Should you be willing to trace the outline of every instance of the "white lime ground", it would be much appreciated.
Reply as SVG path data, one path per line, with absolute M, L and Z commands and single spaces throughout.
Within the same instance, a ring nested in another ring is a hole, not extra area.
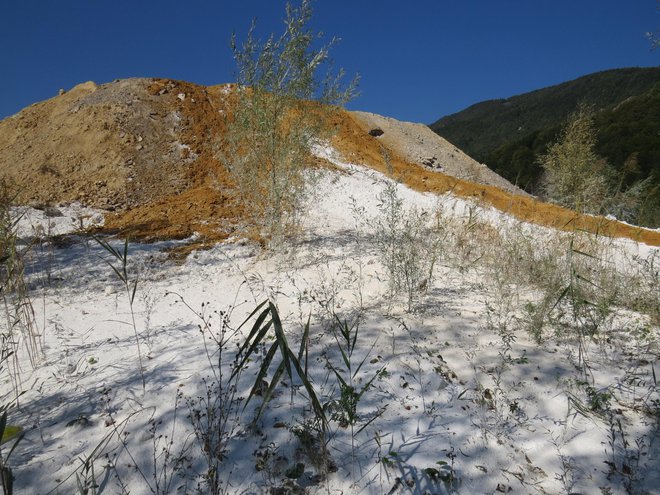
M 97 493 L 198 493 L 208 493 L 202 477 L 209 471 L 191 426 L 187 402 L 205 395 L 205 382 L 217 360 L 217 351 L 199 330 L 202 312 L 218 330 L 221 310 L 229 313 L 234 328 L 266 297 L 277 303 L 293 349 L 310 315 L 309 373 L 323 401 L 337 396 L 336 380 L 327 368 L 328 361 L 341 368 L 328 309 L 350 322 L 359 317 L 359 333 L 353 363 L 366 362 L 357 375 L 358 387 L 385 368 L 359 402 L 360 425 L 380 414 L 353 439 L 350 430 L 331 421 L 327 445 L 337 472 L 321 473 L 290 431 L 310 416 L 300 383 L 282 385 L 256 428 L 249 424 L 261 399 L 224 406 L 240 413 L 219 476 L 227 493 L 268 493 L 268 487 L 306 488 L 308 493 L 431 493 L 660 493 L 658 426 L 641 409 L 660 399 L 652 372 L 658 356 L 657 327 L 637 340 L 631 329 L 644 328 L 642 316 L 622 312 L 598 344 L 590 343 L 586 350 L 593 375 L 589 383 L 597 392 L 612 391 L 611 408 L 620 424 L 594 414 L 580 414 L 571 399 L 585 400 L 583 388 L 574 382 L 585 379 L 574 345 L 551 341 L 537 346 L 526 333 L 518 331 L 509 351 L 491 324 L 486 303 L 494 304 L 488 273 L 441 260 L 434 280 L 411 313 L 404 312 L 403 300 L 388 301 L 387 276 L 373 243 L 370 219 L 378 214 L 378 197 L 387 179 L 370 169 L 340 163 L 345 172 L 325 172 L 313 202 L 300 246 L 270 255 L 245 242 L 229 242 L 190 256 L 182 265 L 169 260 L 162 250 L 175 242 L 129 246 L 128 278 L 138 280 L 134 302 L 135 328 L 125 289 L 104 259 L 114 261 L 96 242 L 79 238 L 77 242 L 35 249 L 29 276 L 44 354 L 34 369 L 21 358 L 19 408 L 10 413 L 10 422 L 24 426 L 26 435 L 10 458 L 16 479 L 15 494 L 77 493 L 77 480 L 96 478 Z M 517 222 L 499 213 L 455 198 L 420 194 L 397 186 L 406 206 L 442 211 L 446 218 L 459 220 L 472 214 L 502 230 Z M 63 209 L 64 217 L 51 217 L 27 210 L 21 222 L 23 237 L 78 227 L 82 214 Z M 655 250 L 626 240 L 609 243 L 619 260 L 651 256 Z M 247 398 L 259 365 L 252 361 L 241 377 L 236 397 Z M 297 481 L 286 481 L 286 472 L 300 461 L 305 465 Z M 542 243 L 549 230 L 517 225 Z M 144 370 L 143 389 L 135 331 L 138 335 Z M 6 378 L 1 391 L 11 393 L 13 383 Z M 227 365 L 234 347 L 230 345 L 223 353 Z M 534 294 L 518 294 L 522 301 Z

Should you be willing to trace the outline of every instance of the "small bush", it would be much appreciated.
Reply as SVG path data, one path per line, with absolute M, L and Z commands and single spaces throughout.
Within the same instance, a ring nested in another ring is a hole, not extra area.
M 372 222 L 375 233 L 375 241 L 388 275 L 390 296 L 402 294 L 407 298 L 407 311 L 412 311 L 418 295 L 426 290 L 432 281 L 435 267 L 438 257 L 443 231 L 439 216 L 428 212 L 415 209 L 406 210 L 403 205 L 403 201 L 398 195 L 396 183 L 388 181 L 383 192 L 378 196 L 380 213 Z
M 611 214 L 622 220 L 631 221 L 636 220 L 643 198 L 649 196 L 649 189 L 652 183 L 650 179 L 637 182 L 628 188 L 624 187 L 626 175 L 634 175 L 638 168 L 636 154 L 631 155 L 619 174 L 604 159 L 596 154 L 597 132 L 594 125 L 592 110 L 582 104 L 570 117 L 562 130 L 558 141 L 549 146 L 547 152 L 539 157 L 538 162 L 545 171 L 542 182 L 543 188 L 547 197 L 561 205 L 582 212 L 594 214 Z
M 298 224 L 313 182 L 306 173 L 312 164 L 311 145 L 329 135 L 328 114 L 334 108 L 327 105 L 341 105 L 350 99 L 354 92 L 355 82 L 343 89 L 340 83 L 344 72 L 334 75 L 329 72 L 322 80 L 316 75 L 329 60 L 329 51 L 335 40 L 318 49 L 313 47 L 320 36 L 307 28 L 312 15 L 311 2 L 304 0 L 297 10 L 287 3 L 284 33 L 277 39 L 272 34 L 264 44 L 255 39 L 255 25 L 250 29 L 247 39 L 240 47 L 232 37 L 232 49 L 238 68 L 238 87 L 227 122 L 228 126 L 221 147 L 221 157 L 231 173 L 242 201 L 251 219 L 267 238 L 272 240 L 294 231 Z M 314 104 L 309 100 L 316 100 L 323 105 Z
M 580 106 L 576 112 L 572 114 L 562 130 L 559 140 L 555 143 L 549 146 L 547 153 L 540 157 L 539 161 L 545 171 L 544 181 L 544 188 L 547 196 L 561 205 L 580 211 L 599 214 L 607 198 L 607 164 L 597 156 L 594 150 L 596 139 L 592 116 L 588 108 Z

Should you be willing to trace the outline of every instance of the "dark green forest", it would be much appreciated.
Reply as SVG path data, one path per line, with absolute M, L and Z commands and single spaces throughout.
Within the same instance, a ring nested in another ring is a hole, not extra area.
M 488 101 L 476 104 L 461 112 L 445 117 L 430 125 L 431 129 L 518 186 L 534 194 L 540 194 L 540 181 L 543 170 L 536 160 L 557 137 L 568 117 L 582 103 L 592 108 L 597 137 L 596 152 L 608 162 L 618 173 L 614 187 L 624 189 L 641 180 L 650 179 L 637 222 L 652 227 L 660 227 L 660 67 L 619 69 L 591 74 L 572 81 L 505 99 Z

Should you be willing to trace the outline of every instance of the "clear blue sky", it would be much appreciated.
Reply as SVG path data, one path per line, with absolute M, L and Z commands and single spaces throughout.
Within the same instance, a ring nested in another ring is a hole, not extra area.
M 361 75 L 360 94 L 348 107 L 413 121 L 428 123 L 485 99 L 506 97 L 568 80 L 596 71 L 623 67 L 660 65 L 660 49 L 652 52 L 644 33 L 660 28 L 657 0 L 315 0 L 313 28 L 343 39 L 332 53 L 336 65 Z M 228 43 L 233 30 L 240 36 L 246 33 L 252 19 L 256 17 L 260 34 L 281 33 L 285 2 L 277 0 L 3 0 L 0 27 L 0 119 L 12 114 L 29 104 L 55 96 L 59 88 L 67 89 L 88 79 L 100 83 L 137 76 L 176 78 L 207 85 L 234 81 L 235 68 Z

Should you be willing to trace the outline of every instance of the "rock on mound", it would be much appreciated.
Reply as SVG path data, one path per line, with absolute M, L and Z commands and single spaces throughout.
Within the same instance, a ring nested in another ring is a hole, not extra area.
M 481 184 L 495 186 L 510 193 L 520 195 L 528 194 L 491 170 L 485 165 L 477 162 L 423 124 L 398 121 L 394 119 L 366 112 L 352 112 L 359 124 L 373 136 L 378 138 L 387 148 L 395 150 L 400 156 L 409 162 L 435 170 L 457 178 Z

